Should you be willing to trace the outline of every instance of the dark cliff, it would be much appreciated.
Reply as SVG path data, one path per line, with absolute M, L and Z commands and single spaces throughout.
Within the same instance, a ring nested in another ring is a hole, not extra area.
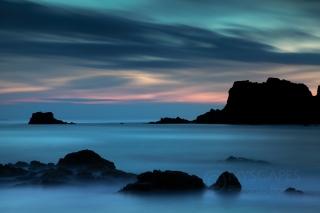
M 314 123 L 320 123 L 320 85 L 318 88 L 318 94 L 314 97 L 306 85 L 293 83 L 292 82 L 275 78 L 269 78 L 266 82 L 260 83 L 255 83 L 247 81 L 238 81 L 234 82 L 233 86 L 229 91 L 229 95 L 226 106 L 221 110 L 212 110 L 202 115 L 198 116 L 194 123 L 216 123 L 239 124 L 291 124 Z
M 68 124 L 68 123 L 61 120 L 57 120 L 56 117 L 55 119 L 52 112 L 44 112 L 46 113 L 40 112 L 35 112 L 37 113 L 33 113 L 28 124 Z M 74 124 L 72 121 L 70 124 Z

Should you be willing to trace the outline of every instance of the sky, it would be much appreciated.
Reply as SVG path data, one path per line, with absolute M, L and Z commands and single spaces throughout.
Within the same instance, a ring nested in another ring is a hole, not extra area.
M 228 91 L 232 86 L 234 81 L 245 80 L 256 82 L 265 82 L 269 76 L 306 84 L 315 96 L 320 80 L 320 0 L 271 0 L 267 1 L 255 0 L 129 0 L 49 0 L 11 0 L 0 0 L 0 119 L 29 119 L 33 111 L 52 111 L 58 119 L 152 120 L 167 116 L 194 119 L 212 108 L 223 108 L 228 98 Z

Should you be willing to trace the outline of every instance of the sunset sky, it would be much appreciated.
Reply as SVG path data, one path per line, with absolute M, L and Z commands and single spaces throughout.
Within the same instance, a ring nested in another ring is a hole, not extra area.
M 147 120 L 167 116 L 174 117 L 178 116 L 191 119 L 213 108 L 222 108 L 226 103 L 229 88 L 238 80 L 248 80 L 256 82 L 265 82 L 269 76 L 306 84 L 315 96 L 320 80 L 320 0 L 271 0 L 267 1 L 255 0 L 125 0 L 52 0 L 12 1 L 0 0 L 0 119 L 28 119 L 34 111 L 53 111 L 58 119 L 138 119 Z

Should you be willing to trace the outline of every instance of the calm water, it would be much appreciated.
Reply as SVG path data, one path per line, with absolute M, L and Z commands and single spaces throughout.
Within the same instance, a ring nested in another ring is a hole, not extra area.
M 212 184 L 222 172 L 227 170 L 236 174 L 243 187 L 242 193 L 238 196 L 228 197 L 218 195 L 210 191 L 200 195 L 191 195 L 162 197 L 153 197 L 127 196 L 115 194 L 122 186 L 106 187 L 44 189 L 40 188 L 0 189 L 0 212 L 196 212 L 271 212 L 318 212 L 320 205 L 320 126 L 282 126 L 202 125 L 151 125 L 131 123 L 127 124 L 81 123 L 74 125 L 29 125 L 16 123 L 0 122 L 0 163 L 14 163 L 20 160 L 25 161 L 38 160 L 45 163 L 53 162 L 57 163 L 60 157 L 64 157 L 68 153 L 85 149 L 91 149 L 107 159 L 114 162 L 117 168 L 128 172 L 139 173 L 154 169 L 167 170 L 179 170 L 200 176 L 208 186 Z M 226 159 L 230 155 L 268 161 L 271 165 L 249 164 L 230 164 L 218 161 Z M 282 193 L 287 187 L 294 187 L 306 192 L 304 196 L 289 196 Z

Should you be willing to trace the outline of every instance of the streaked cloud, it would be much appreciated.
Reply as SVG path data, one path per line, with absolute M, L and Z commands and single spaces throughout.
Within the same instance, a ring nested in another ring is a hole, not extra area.
M 234 81 L 241 80 L 264 81 L 271 76 L 306 84 L 314 94 L 320 82 L 320 17 L 318 13 L 320 5 L 317 1 L 290 0 L 274 1 L 209 1 L 205 0 L 149 1 L 144 0 L 126 1 L 27 1 L 9 1 L 5 0 L 0 2 L 0 83 L 1 103 L 47 102 L 87 104 L 103 104 L 132 102 L 158 102 L 221 103 L 227 102 L 228 90 Z

